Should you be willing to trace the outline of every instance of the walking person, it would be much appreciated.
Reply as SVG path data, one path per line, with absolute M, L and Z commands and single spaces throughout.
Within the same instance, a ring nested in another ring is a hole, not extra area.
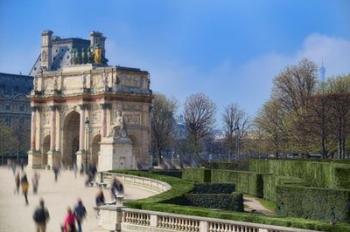
M 32 179 L 33 189 L 33 193 L 36 194 L 38 190 L 39 181 L 40 175 L 39 176 L 38 172 L 35 171 L 33 176 Z
M 76 220 L 75 216 L 70 207 L 67 208 L 67 213 L 64 220 L 64 223 L 61 229 L 62 229 L 62 232 L 76 232 L 75 221 Z
M 78 199 L 77 205 L 76 205 L 74 209 L 74 213 L 77 223 L 78 228 L 78 232 L 82 232 L 82 225 L 81 225 L 83 220 L 85 219 L 86 215 L 86 209 L 84 205 L 83 204 L 81 199 Z
M 20 185 L 20 176 L 19 172 L 18 172 L 15 177 L 16 189 L 16 190 L 17 195 L 19 193 Z
M 55 180 L 56 183 L 58 179 L 59 170 L 59 167 L 56 165 L 54 165 L 53 169 Z
M 22 192 L 25 198 L 26 205 L 28 205 L 29 204 L 28 199 L 28 194 L 29 184 L 28 179 L 26 174 L 24 173 L 21 179 L 21 184 Z
M 39 232 L 46 232 L 46 226 L 49 219 L 49 213 L 47 209 L 44 204 L 44 200 L 42 199 L 40 199 L 40 203 L 39 205 L 34 212 L 33 217 L 33 219 L 36 225 L 36 231 Z

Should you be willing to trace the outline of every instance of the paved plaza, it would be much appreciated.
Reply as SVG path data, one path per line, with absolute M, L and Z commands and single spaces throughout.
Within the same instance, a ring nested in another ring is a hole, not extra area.
M 31 181 L 33 170 L 26 171 L 30 183 L 29 202 L 29 206 L 25 206 L 25 201 L 23 195 L 14 193 L 15 187 L 15 182 L 12 170 L 1 166 L 0 171 L 0 232 L 28 232 L 35 231 L 35 227 L 32 219 L 33 211 L 38 205 L 40 196 L 44 199 L 50 214 L 50 220 L 46 231 L 51 232 L 60 231 L 60 224 L 62 224 L 68 206 L 74 206 L 78 198 L 81 198 L 87 209 L 87 217 L 83 224 L 84 231 L 91 231 L 96 232 L 103 231 L 98 226 L 96 214 L 93 208 L 95 204 L 95 196 L 98 190 L 96 187 L 85 187 L 84 183 L 85 177 L 78 174 L 76 179 L 72 171 L 61 171 L 58 182 L 54 182 L 54 176 L 52 171 L 42 170 L 37 170 L 40 174 L 40 183 L 37 195 L 33 195 Z M 137 199 L 147 197 L 155 193 L 130 185 L 125 185 L 125 197 L 128 199 Z M 107 201 L 111 199 L 109 190 L 103 190 Z

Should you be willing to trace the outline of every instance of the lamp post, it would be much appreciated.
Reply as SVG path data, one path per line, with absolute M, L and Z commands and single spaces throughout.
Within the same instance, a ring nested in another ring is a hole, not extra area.
M 85 172 L 87 171 L 88 163 L 88 155 L 87 157 L 88 151 L 88 144 L 89 138 L 88 140 L 89 132 L 89 123 L 90 125 L 89 119 L 87 116 L 84 123 L 85 123 Z
M 235 132 L 236 130 L 236 153 L 238 159 L 239 157 L 240 149 L 239 145 L 240 146 L 239 142 L 240 130 L 239 126 L 237 123 L 234 129 Z

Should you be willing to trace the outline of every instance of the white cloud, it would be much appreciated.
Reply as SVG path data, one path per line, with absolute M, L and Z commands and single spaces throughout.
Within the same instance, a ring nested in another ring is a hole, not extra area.
M 221 64 L 213 67 L 207 71 L 202 70 L 198 67 L 188 64 L 183 61 L 168 57 L 154 56 L 154 54 L 142 54 L 142 51 L 129 51 L 115 45 L 113 41 L 109 41 L 107 50 L 109 54 L 115 54 L 115 57 L 111 59 L 110 64 L 119 64 L 137 67 L 150 71 L 152 87 L 154 91 L 163 93 L 171 97 L 177 98 L 182 105 L 188 95 L 198 92 L 203 92 L 208 95 L 217 104 L 219 113 L 216 120 L 221 121 L 221 113 L 224 106 L 232 102 L 237 103 L 252 116 L 253 116 L 262 105 L 270 96 L 273 78 L 287 65 L 296 63 L 303 58 L 307 58 L 315 62 L 320 65 L 323 60 L 327 70 L 327 76 L 341 74 L 350 72 L 350 40 L 317 34 L 311 34 L 305 38 L 299 49 L 291 54 L 283 54 L 272 52 L 252 59 L 244 64 L 238 65 L 233 65 L 229 59 L 222 61 Z

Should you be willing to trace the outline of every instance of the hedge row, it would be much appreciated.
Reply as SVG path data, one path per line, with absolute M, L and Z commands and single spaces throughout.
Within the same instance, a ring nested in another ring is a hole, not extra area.
M 207 168 L 212 169 L 224 169 L 229 170 L 244 171 L 248 171 L 249 169 L 249 161 L 248 159 L 246 160 L 235 160 L 228 162 L 211 162 L 206 165 Z
M 222 170 L 218 169 L 215 169 L 211 170 L 211 177 L 212 183 L 234 183 L 236 187 L 236 191 L 252 195 L 259 197 L 263 197 L 263 188 L 262 175 L 253 172 L 239 171 Z
M 311 183 L 313 187 L 328 188 L 350 188 L 350 182 L 348 181 L 350 178 L 350 166 L 348 163 L 340 162 L 327 161 L 319 162 L 321 161 L 299 160 L 276 160 L 272 159 L 266 160 L 261 160 L 253 159 L 249 161 L 249 170 L 255 172 L 262 174 L 273 174 L 277 176 L 284 176 L 295 177 L 304 179 L 307 183 Z
M 276 189 L 278 185 L 289 184 L 303 185 L 305 186 L 306 185 L 305 181 L 300 178 L 292 177 L 276 176 L 272 174 L 264 174 L 262 175 L 263 183 L 263 198 L 272 201 L 276 202 Z
M 244 209 L 243 204 L 243 195 L 242 193 L 232 192 L 234 193 L 226 194 L 228 193 L 220 194 L 201 194 L 193 193 L 185 194 L 185 197 L 189 205 L 191 205 L 205 208 L 222 209 L 243 212 Z
M 218 194 L 225 193 L 229 194 L 235 191 L 235 186 L 234 184 L 222 183 L 205 183 L 203 184 L 194 184 L 193 191 L 192 189 L 191 193 L 198 194 Z
M 182 173 L 182 179 L 187 180 L 194 181 L 192 182 L 206 183 L 210 183 L 211 181 L 211 171 L 210 169 L 200 168 L 186 168 L 188 169 L 184 169 Z
M 169 204 L 164 203 L 165 201 L 176 197 L 181 196 L 185 193 L 190 191 L 193 187 L 191 182 L 178 179 L 178 178 L 163 176 L 140 171 L 116 171 L 116 172 L 152 178 L 169 183 L 172 187 L 172 189 L 164 193 L 145 199 L 127 201 L 125 204 L 127 207 L 141 209 L 172 213 L 207 217 L 241 221 L 266 224 L 299 228 L 335 232 L 341 231 L 350 232 L 350 224 L 338 223 L 335 225 L 331 225 L 327 222 L 291 217 L 266 216 L 250 213 L 236 212 L 220 210 L 220 211 L 202 208 L 198 207 Z
M 350 190 L 340 190 L 308 187 L 287 185 L 282 185 L 276 187 L 277 199 L 277 213 L 282 216 L 302 217 L 308 219 L 318 219 L 331 221 L 332 220 L 350 222 Z

